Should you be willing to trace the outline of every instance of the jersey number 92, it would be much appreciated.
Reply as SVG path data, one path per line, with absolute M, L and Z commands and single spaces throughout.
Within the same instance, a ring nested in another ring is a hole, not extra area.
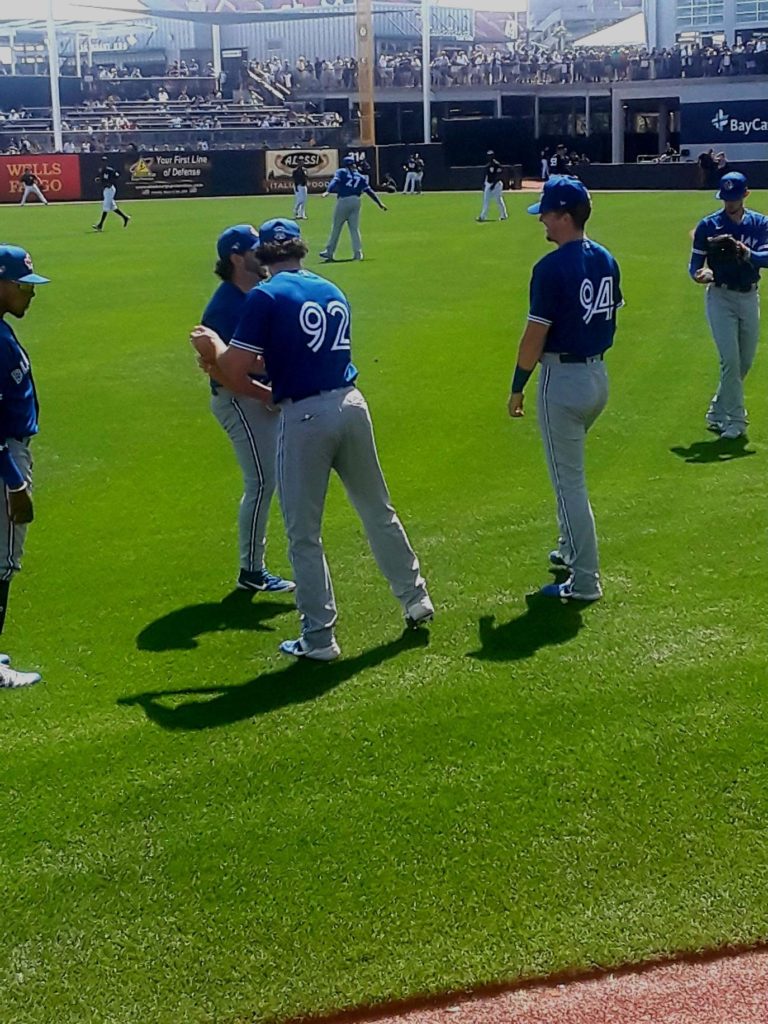
M 307 301 L 301 306 L 299 314 L 299 324 L 307 339 L 307 345 L 313 353 L 317 353 L 322 349 L 326 341 L 332 338 L 330 349 L 336 351 L 350 349 L 350 339 L 348 333 L 350 315 L 348 307 L 341 300 L 333 299 L 324 308 L 319 302 Z

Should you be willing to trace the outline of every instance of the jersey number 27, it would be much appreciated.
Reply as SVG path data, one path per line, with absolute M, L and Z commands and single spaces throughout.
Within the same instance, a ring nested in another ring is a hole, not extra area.
M 603 315 L 607 321 L 612 318 L 615 306 L 614 301 L 614 281 L 612 276 L 605 276 L 600 281 L 596 290 L 592 281 L 586 277 L 582 282 L 580 289 L 580 301 L 584 309 L 583 320 L 588 325 L 595 316 Z
M 307 337 L 307 346 L 315 353 L 319 352 L 328 337 L 333 334 L 331 351 L 350 350 L 350 340 L 348 334 L 350 318 L 349 308 L 341 300 L 333 299 L 324 308 L 318 302 L 308 301 L 301 306 L 299 314 L 300 327 Z

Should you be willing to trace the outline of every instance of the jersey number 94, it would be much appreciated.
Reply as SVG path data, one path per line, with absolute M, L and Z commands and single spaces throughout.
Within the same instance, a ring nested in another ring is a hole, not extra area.
M 606 320 L 611 320 L 615 309 L 614 296 L 614 279 L 610 275 L 601 279 L 596 289 L 591 279 L 583 279 L 580 289 L 580 301 L 584 309 L 583 319 L 586 324 L 590 323 L 595 316 L 604 315 Z

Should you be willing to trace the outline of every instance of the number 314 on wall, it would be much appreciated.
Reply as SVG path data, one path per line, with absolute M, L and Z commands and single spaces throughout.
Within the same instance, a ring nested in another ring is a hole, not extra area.
M 333 336 L 331 351 L 350 350 L 350 340 L 348 333 L 350 318 L 349 308 L 337 298 L 329 302 L 325 308 L 317 302 L 311 301 L 305 302 L 301 307 L 299 315 L 300 326 L 307 339 L 307 346 L 315 353 L 319 352 L 328 337 Z

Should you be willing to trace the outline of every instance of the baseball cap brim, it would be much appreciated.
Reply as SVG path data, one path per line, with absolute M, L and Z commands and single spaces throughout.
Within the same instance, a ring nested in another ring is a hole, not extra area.
M 534 215 L 539 214 L 541 209 L 541 201 L 532 205 L 527 208 L 527 212 Z
M 730 190 L 727 194 L 723 194 L 722 190 L 718 190 L 714 195 L 716 199 L 723 200 L 737 200 L 742 199 L 746 196 L 747 188 L 743 186 L 742 188 Z
M 20 283 L 41 284 L 50 283 L 50 279 L 44 277 L 35 273 L 24 275 L 26 276 L 16 279 L 16 283 Z

